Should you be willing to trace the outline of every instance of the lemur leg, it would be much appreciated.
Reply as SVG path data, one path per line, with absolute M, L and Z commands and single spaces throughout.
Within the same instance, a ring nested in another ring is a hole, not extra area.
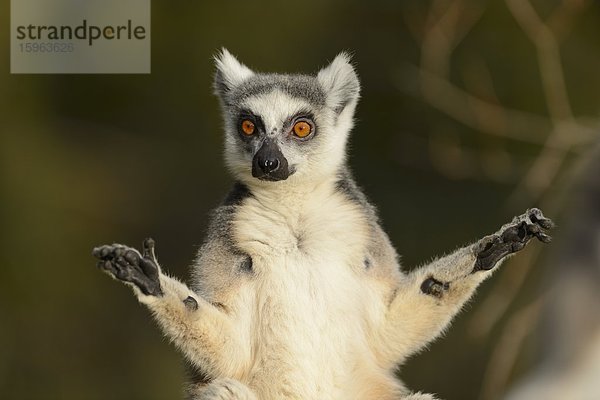
M 491 270 L 509 255 L 521 250 L 534 237 L 547 244 L 552 239 L 544 231 L 553 227 L 552 221 L 544 217 L 540 209 L 532 209 L 517 217 L 510 223 L 505 225 L 496 233 L 485 237 L 472 245 L 460 249 L 449 255 L 434 261 L 409 273 L 390 302 L 384 340 L 389 346 L 392 354 L 405 356 L 417 351 L 440 334 L 463 305 L 472 295 L 476 287 L 491 274 Z
M 438 400 L 437 398 L 430 394 L 425 394 L 418 392 L 420 393 L 414 393 L 404 397 L 398 400 Z
M 218 379 L 203 387 L 188 391 L 188 400 L 256 400 L 258 399 L 252 390 L 242 383 L 232 379 Z
M 239 354 L 243 349 L 231 325 L 230 317 L 222 311 L 200 297 L 181 282 L 162 273 L 154 252 L 154 240 L 148 239 L 144 241 L 142 254 L 133 248 L 118 244 L 100 246 L 93 250 L 93 255 L 99 259 L 97 266 L 116 279 L 124 282 L 133 288 L 138 300 L 149 308 L 168 338 L 176 345 L 193 364 L 201 368 L 209 377 L 234 376 L 238 367 L 235 361 L 239 359 Z

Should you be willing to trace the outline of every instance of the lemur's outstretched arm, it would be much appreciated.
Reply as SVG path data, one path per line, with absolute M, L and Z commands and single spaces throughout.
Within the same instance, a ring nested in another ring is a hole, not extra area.
M 434 261 L 409 273 L 395 293 L 390 303 L 384 333 L 384 341 L 391 356 L 405 356 L 417 351 L 440 334 L 463 305 L 471 296 L 478 285 L 489 276 L 494 268 L 507 256 L 521 250 L 534 237 L 547 244 L 551 239 L 543 230 L 553 228 L 552 221 L 544 217 L 540 209 L 531 209 L 522 215 L 515 217 L 511 223 L 505 225 L 494 234 L 485 237 L 471 245 L 460 249 L 451 254 Z
M 126 283 L 132 287 L 139 301 L 147 305 L 167 336 L 186 356 L 190 361 L 201 368 L 209 377 L 234 375 L 237 367 L 232 361 L 240 358 L 233 355 L 243 349 L 239 344 L 239 335 L 233 332 L 229 315 L 203 299 L 181 282 L 162 273 L 154 252 L 154 240 L 145 239 L 142 254 L 133 248 L 118 244 L 100 246 L 93 250 L 93 255 L 99 259 L 98 266 L 113 277 Z

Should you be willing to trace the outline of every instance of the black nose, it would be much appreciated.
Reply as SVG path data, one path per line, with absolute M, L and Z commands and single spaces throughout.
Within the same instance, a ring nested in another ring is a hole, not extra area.
M 280 150 L 276 142 L 267 139 L 263 143 L 261 147 L 254 156 L 252 163 L 252 176 L 261 180 L 274 181 L 286 180 L 290 175 L 289 170 L 288 161 Z
M 275 158 L 266 158 L 261 164 L 261 169 L 262 169 L 264 173 L 268 174 L 274 172 L 279 168 L 280 164 L 280 163 L 279 159 Z

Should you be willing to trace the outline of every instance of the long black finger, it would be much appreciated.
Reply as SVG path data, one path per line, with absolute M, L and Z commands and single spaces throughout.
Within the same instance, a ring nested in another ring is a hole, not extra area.
M 538 225 L 544 229 L 550 229 L 554 228 L 555 225 L 552 220 L 547 218 L 543 215 L 542 211 L 536 208 L 535 208 L 531 210 L 530 209 L 529 218 L 531 222 Z
M 142 250 L 143 248 L 142 254 L 144 258 L 149 258 L 153 259 L 155 258 L 155 254 L 154 250 L 155 246 L 155 241 L 151 238 L 146 238 L 143 243 Z

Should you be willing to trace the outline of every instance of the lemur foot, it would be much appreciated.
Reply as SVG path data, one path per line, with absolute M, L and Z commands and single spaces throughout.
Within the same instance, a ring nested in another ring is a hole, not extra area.
M 160 269 L 154 253 L 154 248 L 155 242 L 151 239 L 146 239 L 143 244 L 143 250 L 141 254 L 136 249 L 119 244 L 107 245 L 100 246 L 93 249 L 93 256 L 99 259 L 97 266 L 117 279 L 126 282 L 131 283 L 140 289 L 145 295 L 162 296 L 163 293 L 159 282 Z
M 219 379 L 212 382 L 212 383 L 205 387 L 197 393 L 193 394 L 191 398 L 194 400 L 257 400 L 256 396 L 247 386 L 240 382 L 232 379 Z
M 418 392 L 420 393 L 416 393 L 406 396 L 408 397 L 403 397 L 399 400 L 437 400 L 437 398 L 430 394 L 425 394 Z
M 475 264 L 473 272 L 492 269 L 499 261 L 508 255 L 519 251 L 524 248 L 529 241 L 534 237 L 544 243 L 550 243 L 551 237 L 544 231 L 554 227 L 554 223 L 549 219 L 545 218 L 541 210 L 533 208 L 521 215 L 514 218 L 512 222 L 503 226 L 497 233 L 485 237 L 475 244 L 474 252 L 477 258 Z

